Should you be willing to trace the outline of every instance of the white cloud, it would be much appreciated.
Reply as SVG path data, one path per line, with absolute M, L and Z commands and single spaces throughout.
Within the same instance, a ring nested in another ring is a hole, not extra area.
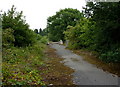
M 0 9 L 3 9 L 1 10 L 6 11 L 12 7 L 12 4 L 13 6 L 14 4 L 17 9 L 17 11 L 23 11 L 24 16 L 26 16 L 26 20 L 28 24 L 29 24 L 31 29 L 35 29 L 35 28 L 39 29 L 40 28 L 44 29 L 46 27 L 47 21 L 47 17 L 54 15 L 56 11 L 59 11 L 61 9 L 68 8 L 72 8 L 77 9 L 81 11 L 82 10 L 82 6 L 85 6 L 86 3 L 85 0 L 0 0 Z

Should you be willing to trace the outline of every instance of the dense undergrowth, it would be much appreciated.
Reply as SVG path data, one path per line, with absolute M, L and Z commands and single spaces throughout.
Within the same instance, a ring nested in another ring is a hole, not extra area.
M 43 61 L 43 50 L 45 47 L 45 45 L 41 43 L 38 43 L 34 45 L 29 47 L 22 48 L 12 47 L 8 49 L 4 49 L 3 47 L 3 61 L 2 65 L 3 69 L 2 67 L 3 79 L 3 85 L 27 85 L 25 84 L 30 85 L 44 85 L 44 83 L 42 80 L 41 82 L 42 78 L 40 75 L 41 71 L 37 68 L 40 66 L 44 64 Z M 43 71 L 42 73 L 44 73 Z

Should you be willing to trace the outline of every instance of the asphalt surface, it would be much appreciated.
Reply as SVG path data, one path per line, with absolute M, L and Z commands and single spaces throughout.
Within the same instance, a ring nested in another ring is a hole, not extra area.
M 69 50 L 65 49 L 65 46 L 57 44 L 53 43 L 55 44 L 49 45 L 53 48 L 56 49 L 56 53 L 61 57 L 64 58 L 64 61 L 61 62 L 64 62 L 65 65 L 75 70 L 75 72 L 73 74 L 73 80 L 74 84 L 78 85 L 109 85 L 109 87 L 114 87 L 111 85 L 117 85 L 119 84 L 118 79 L 118 77 L 117 76 L 110 73 L 106 72 L 101 69 L 97 68 L 96 66 L 91 64 L 86 61 L 83 60 L 82 56 L 80 56 L 76 54 Z M 108 86 L 104 86 L 106 87 Z

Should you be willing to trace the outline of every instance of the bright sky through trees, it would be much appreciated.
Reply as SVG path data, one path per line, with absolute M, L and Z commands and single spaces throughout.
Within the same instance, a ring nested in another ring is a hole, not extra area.
M 83 6 L 85 6 L 86 3 L 85 0 L 0 0 L 0 10 L 5 11 L 6 11 L 12 7 L 12 5 L 16 5 L 15 6 L 17 9 L 17 11 L 23 11 L 23 16 L 24 14 L 26 16 L 26 20 L 28 24 L 29 24 L 31 29 L 35 29 L 35 28 L 39 29 L 40 28 L 44 29 L 46 27 L 47 23 L 47 18 L 50 16 L 54 15 L 56 11 L 59 11 L 61 9 L 68 8 L 72 8 L 77 9 L 81 11 Z

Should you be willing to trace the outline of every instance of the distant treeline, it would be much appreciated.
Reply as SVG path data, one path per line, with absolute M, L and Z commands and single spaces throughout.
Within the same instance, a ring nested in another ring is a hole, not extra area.
M 48 32 L 47 29 L 43 29 L 42 31 L 41 27 L 39 30 L 37 29 L 34 30 L 34 32 L 42 36 L 47 36 Z

